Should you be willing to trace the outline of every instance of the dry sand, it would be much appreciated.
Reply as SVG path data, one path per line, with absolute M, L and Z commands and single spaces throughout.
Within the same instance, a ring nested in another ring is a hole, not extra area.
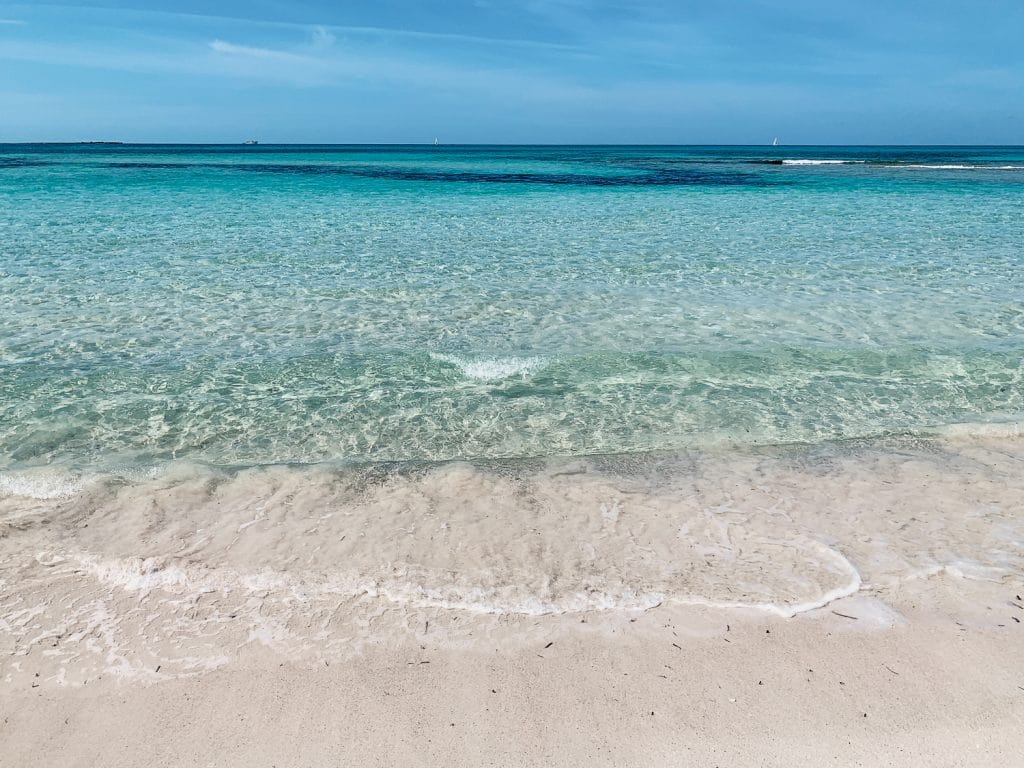
M 450 647 L 442 630 L 428 630 L 415 643 L 381 644 L 343 663 L 289 663 L 269 655 L 195 677 L 148 684 L 107 677 L 77 688 L 29 687 L 3 692 L 0 764 L 7 766 L 320 766 L 363 765 L 470 766 L 630 765 L 643 766 L 1002 766 L 1024 765 L 1024 626 L 1011 621 L 1013 596 L 986 604 L 984 594 L 967 594 L 948 577 L 939 577 L 916 597 L 943 603 L 912 610 L 894 625 L 882 626 L 872 601 L 854 597 L 802 618 L 784 619 L 665 607 L 613 622 L 599 616 L 539 618 L 499 633 L 492 625 L 473 649 Z

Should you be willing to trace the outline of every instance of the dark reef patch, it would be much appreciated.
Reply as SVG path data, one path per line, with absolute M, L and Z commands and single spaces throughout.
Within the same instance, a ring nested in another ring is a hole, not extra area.
M 780 182 L 766 179 L 752 173 L 697 169 L 692 167 L 650 167 L 638 172 L 608 174 L 519 172 L 461 171 L 341 165 L 285 163 L 248 163 L 233 165 L 214 163 L 178 163 L 131 161 L 105 163 L 105 167 L 116 169 L 167 170 L 201 169 L 234 172 L 313 176 L 338 176 L 397 181 L 478 184 L 516 184 L 562 186 L 607 187 L 725 186 L 764 186 Z

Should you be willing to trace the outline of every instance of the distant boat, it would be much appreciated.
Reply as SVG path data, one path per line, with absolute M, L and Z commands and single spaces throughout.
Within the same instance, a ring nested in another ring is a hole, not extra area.
M 435 146 L 439 145 L 439 140 L 436 136 L 433 142 L 433 143 Z
M 778 146 L 779 144 L 779 138 L 777 137 L 775 137 L 772 142 L 772 146 Z
M 245 145 L 257 145 L 259 144 L 258 140 L 252 139 L 248 139 L 250 140 L 246 140 L 242 143 Z

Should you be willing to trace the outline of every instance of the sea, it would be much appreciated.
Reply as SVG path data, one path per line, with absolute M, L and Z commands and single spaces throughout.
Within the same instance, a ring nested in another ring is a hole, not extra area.
M 131 590 L 163 590 L 178 632 L 181 595 L 217 591 L 275 602 L 283 619 L 266 629 L 267 604 L 252 614 L 254 643 L 301 635 L 298 602 L 342 600 L 510 614 L 648 609 L 667 600 L 759 608 L 788 616 L 888 579 L 939 572 L 1017 578 L 1024 556 L 1024 494 L 1024 147 L 400 146 L 0 144 L 0 553 L 0 634 L 18 653 L 42 620 L 73 622 L 51 595 L 65 589 L 68 606 L 101 602 L 123 622 Z M 896 530 L 902 511 L 931 520 L 917 539 Z M 178 666 L 226 658 L 224 648 L 201 655 L 192 649 Z M 133 645 L 120 668 L 145 667 Z

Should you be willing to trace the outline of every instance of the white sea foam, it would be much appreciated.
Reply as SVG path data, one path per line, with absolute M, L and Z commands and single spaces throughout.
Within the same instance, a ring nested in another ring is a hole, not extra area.
M 698 605 L 721 609 L 742 609 L 759 611 L 785 618 L 791 618 L 797 615 L 821 608 L 837 600 L 851 596 L 859 592 L 863 583 L 860 573 L 846 557 L 836 550 L 821 544 L 819 551 L 828 559 L 832 560 L 849 574 L 849 583 L 828 590 L 815 599 L 794 603 L 723 601 L 709 600 L 700 596 L 680 596 L 672 598 L 673 602 L 690 605 Z
M 1024 166 L 1018 165 L 951 164 L 901 163 L 881 163 L 885 167 L 925 170 L 977 170 L 1000 171 L 1015 171 L 1024 170 Z M 798 166 L 858 165 L 868 162 L 864 160 L 836 159 L 812 159 L 801 158 L 797 159 L 785 159 L 781 160 L 781 165 Z
M 862 164 L 866 161 L 860 160 L 828 159 L 784 159 L 781 164 L 786 165 L 806 166 L 828 165 Z
M 484 614 L 503 615 L 513 614 L 535 616 L 601 611 L 626 610 L 648 610 L 661 604 L 665 599 L 665 594 L 624 589 L 612 592 L 602 591 L 577 591 L 557 596 L 534 595 L 520 589 L 492 590 L 451 586 L 439 588 L 428 588 L 414 583 L 392 583 L 381 588 L 377 595 L 395 603 Z
M 438 353 L 431 353 L 431 358 L 447 363 L 456 367 L 467 377 L 478 380 L 499 380 L 518 375 L 525 375 L 533 372 L 544 366 L 545 360 L 539 357 L 487 357 L 475 359 L 469 359 L 456 356 Z
M 8 496 L 47 500 L 70 498 L 82 490 L 87 483 L 87 479 L 65 470 L 48 468 L 44 469 L 0 473 L 0 498 Z
M 850 582 L 825 592 L 815 599 L 796 603 L 728 601 L 694 594 L 677 595 L 625 588 L 610 590 L 575 590 L 560 594 L 534 594 L 527 588 L 514 585 L 488 587 L 453 584 L 430 585 L 402 579 L 374 579 L 354 573 L 325 575 L 271 571 L 242 572 L 232 569 L 197 566 L 165 565 L 155 558 L 132 558 L 101 560 L 89 555 L 79 556 L 77 569 L 89 574 L 104 584 L 133 593 L 147 594 L 155 590 L 182 596 L 195 596 L 217 592 L 225 594 L 274 596 L 285 601 L 311 604 L 331 599 L 366 597 L 417 608 L 436 608 L 482 614 L 540 616 L 601 611 L 648 610 L 666 602 L 728 610 L 750 610 L 787 618 L 822 607 L 836 600 L 855 594 L 861 587 L 860 574 L 840 554 L 832 552 L 850 571 Z
M 136 557 L 121 559 L 100 560 L 94 557 L 85 556 L 78 559 L 82 568 L 103 583 L 119 587 L 132 592 L 147 592 L 155 589 L 174 590 L 187 590 L 199 592 L 213 590 L 214 586 L 193 579 L 186 569 L 176 565 L 168 567 L 158 558 L 142 558 Z

